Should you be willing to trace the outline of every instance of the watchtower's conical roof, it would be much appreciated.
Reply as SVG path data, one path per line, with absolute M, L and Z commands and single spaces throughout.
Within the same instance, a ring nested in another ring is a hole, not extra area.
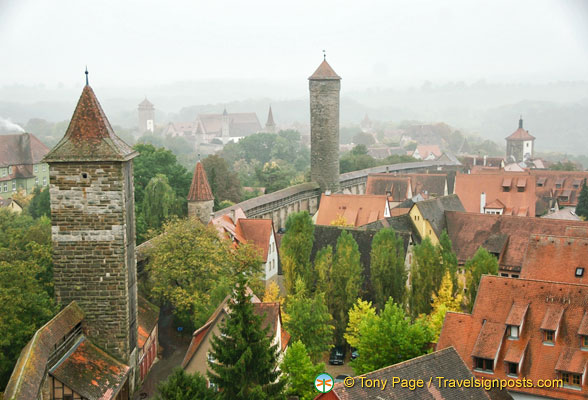
M 312 80 L 339 80 L 342 78 L 335 73 L 335 72 L 325 59 L 323 61 L 312 75 L 307 79 Z

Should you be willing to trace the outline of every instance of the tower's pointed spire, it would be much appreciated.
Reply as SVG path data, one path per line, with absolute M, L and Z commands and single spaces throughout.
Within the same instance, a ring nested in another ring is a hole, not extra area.
M 88 77 L 89 73 L 87 68 L 87 64 L 86 66 L 85 73 L 86 82 L 86 86 L 90 85 L 89 84 L 89 79 Z
M 91 87 L 85 85 L 64 137 L 60 141 L 45 157 L 45 161 L 57 162 L 62 161 L 123 161 L 134 157 L 137 153 L 115 134 Z
M 189 192 L 187 199 L 189 202 L 194 201 L 208 201 L 214 199 L 210 186 L 207 179 L 206 173 L 201 162 L 198 161 L 195 168 L 193 177 Z
M 519 121 L 519 129 L 523 129 L 523 119 L 521 114 Z
M 342 77 L 338 76 L 326 60 L 326 53 L 323 54 L 324 58 L 323 61 L 312 75 L 307 79 L 312 80 L 340 80 Z
M 268 114 L 267 123 L 266 121 L 266 126 L 271 125 L 271 126 L 275 126 L 275 122 L 274 121 L 272 109 L 271 105 L 270 105 Z

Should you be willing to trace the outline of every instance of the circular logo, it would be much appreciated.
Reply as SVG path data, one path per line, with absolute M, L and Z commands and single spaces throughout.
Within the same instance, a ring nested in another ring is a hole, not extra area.
M 330 392 L 333 388 L 334 382 L 333 377 L 326 373 L 322 373 L 317 376 L 314 381 L 314 385 L 318 392 L 322 393 L 326 393 Z

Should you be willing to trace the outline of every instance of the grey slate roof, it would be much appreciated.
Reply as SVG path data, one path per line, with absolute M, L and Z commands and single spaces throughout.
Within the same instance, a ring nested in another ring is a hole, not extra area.
M 414 205 L 418 208 L 422 215 L 431 225 L 438 238 L 442 232 L 446 227 L 445 216 L 445 211 L 465 211 L 465 210 L 458 196 L 454 194 L 452 195 L 444 196 L 419 202 Z

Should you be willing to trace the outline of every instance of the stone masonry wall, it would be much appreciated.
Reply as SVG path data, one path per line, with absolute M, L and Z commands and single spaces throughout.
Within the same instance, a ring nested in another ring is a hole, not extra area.
M 214 200 L 210 200 L 208 201 L 188 201 L 188 216 L 191 218 L 195 217 L 199 219 L 202 223 L 206 225 L 211 219 L 211 214 L 213 211 L 214 204 Z
M 515 159 L 518 162 L 524 161 L 523 160 L 524 151 L 523 146 L 524 142 L 522 141 L 507 141 L 507 158 L 508 158 L 512 155 Z M 510 162 L 510 159 L 506 161 Z
M 309 80 L 310 98 L 311 130 L 311 180 L 319 184 L 322 192 L 329 190 L 336 192 L 339 188 L 339 102 L 340 80 Z
M 93 342 L 126 363 L 133 349 L 130 343 L 130 325 L 136 317 L 129 317 L 129 276 L 135 276 L 127 269 L 126 249 L 128 232 L 125 223 L 127 217 L 125 207 L 123 162 L 99 163 L 52 163 L 50 167 L 50 190 L 55 293 L 57 301 L 64 305 L 76 300 L 85 313 L 84 331 Z

